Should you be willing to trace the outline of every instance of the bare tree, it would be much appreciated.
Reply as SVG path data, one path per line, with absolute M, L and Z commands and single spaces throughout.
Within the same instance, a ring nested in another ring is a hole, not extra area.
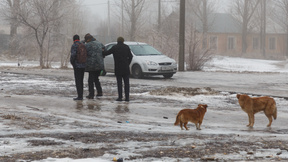
M 267 9 L 266 11 L 267 5 L 267 0 L 262 0 L 260 4 L 261 11 L 260 14 L 261 12 L 260 21 L 260 47 L 262 51 L 262 54 L 265 58 L 266 52 L 266 21 L 267 15 L 266 13 Z
M 258 5 L 261 0 L 234 0 L 236 1 L 231 1 L 232 5 L 232 6 L 231 10 L 235 17 L 239 18 L 242 24 L 242 53 L 246 53 L 247 47 L 247 38 L 246 40 L 249 31 L 248 31 L 250 24 L 251 20 Z
M 141 25 L 138 24 L 140 23 L 139 21 L 142 13 L 144 9 L 145 4 L 145 0 L 123 0 L 123 9 L 125 12 L 128 18 L 128 21 L 125 22 L 129 22 L 130 25 L 128 34 L 131 41 L 135 41 L 136 37 L 137 30 Z
M 81 7 L 76 0 L 60 0 L 62 1 L 54 0 L 2 0 L 0 2 L 1 10 L 5 19 L 11 24 L 11 33 L 17 38 L 21 38 L 21 43 L 19 40 L 19 45 L 15 45 L 18 43 L 11 43 L 18 48 L 12 47 L 13 53 L 18 53 L 26 57 L 24 59 L 32 58 L 35 59 L 35 53 L 39 54 L 39 62 L 41 67 L 50 67 L 52 60 L 61 61 L 61 67 L 67 67 L 67 62 L 69 61 L 70 49 L 72 42 L 72 36 L 75 34 L 84 35 L 85 28 L 84 24 L 87 24 L 87 20 Z M 21 33 L 17 33 L 17 28 L 21 26 Z M 86 10 L 85 14 L 87 14 Z
M 202 48 L 204 49 L 208 48 L 207 43 L 207 33 L 211 27 L 214 22 L 213 13 L 214 13 L 216 9 L 215 10 L 216 5 L 215 1 L 207 0 L 191 0 L 187 1 L 188 5 L 187 4 L 188 10 L 186 11 L 190 12 L 188 11 L 192 12 L 193 16 L 194 14 L 194 20 L 191 21 L 199 21 L 201 24 L 199 29 L 201 30 L 203 35 Z
M 273 18 L 275 21 L 276 22 L 283 28 L 286 34 L 286 58 L 288 58 L 288 0 L 279 0 L 274 2 L 275 4 L 275 12 L 273 12 Z
M 189 62 L 187 69 L 190 70 L 196 71 L 198 70 L 202 70 L 202 69 L 205 64 L 206 63 L 212 59 L 212 53 L 210 49 L 201 49 L 200 46 L 201 41 L 199 40 L 195 40 L 189 45 L 188 50 L 189 55 L 188 64 Z
M 214 22 L 215 18 L 212 14 L 216 11 L 215 6 L 216 6 L 215 1 L 205 0 L 194 0 L 192 1 L 188 1 L 188 10 L 186 11 L 190 12 L 187 17 L 186 19 L 187 23 L 187 31 L 186 29 L 187 36 L 186 36 L 188 59 L 187 63 L 188 63 L 187 69 L 190 70 L 201 70 L 204 64 L 212 58 L 212 54 L 213 54 L 208 45 L 208 33 L 212 26 Z
M 201 70 L 206 62 L 207 62 L 212 59 L 213 53 L 213 52 L 210 47 L 206 46 L 208 47 L 203 48 L 203 40 L 207 41 L 205 36 L 203 36 L 204 34 L 200 32 L 196 29 L 194 21 L 192 21 L 196 19 L 192 16 L 190 20 L 192 20 L 188 25 L 187 23 L 187 31 L 186 29 L 187 37 L 186 36 L 187 48 L 188 57 L 187 66 L 187 70 Z
M 7 20 L 10 22 L 10 39 L 9 44 L 10 54 L 15 55 L 18 53 L 16 49 L 17 49 L 18 45 L 17 38 L 17 30 L 19 26 L 19 22 L 17 20 L 17 9 L 19 8 L 20 4 L 20 0 L 4 0 L 6 1 L 2 1 L 0 5 L 4 8 L 2 8 L 2 13 L 6 18 L 9 17 L 11 18 Z
M 39 59 L 40 67 L 45 67 L 44 62 L 44 44 L 47 37 L 48 32 L 51 32 L 53 28 L 57 27 L 57 23 L 62 22 L 60 21 L 64 16 L 65 12 L 63 12 L 63 1 L 53 0 L 24 0 L 21 2 L 21 6 L 17 11 L 18 21 L 24 25 L 24 26 L 29 28 L 32 30 L 39 48 Z
M 158 31 L 157 26 L 155 24 L 155 28 L 151 28 L 147 35 L 149 39 L 148 42 L 166 55 L 175 59 L 176 60 L 178 60 L 178 56 L 179 50 L 178 51 L 179 41 L 179 34 L 178 36 L 179 28 L 179 13 L 175 11 L 166 17 L 163 17 L 161 31 Z

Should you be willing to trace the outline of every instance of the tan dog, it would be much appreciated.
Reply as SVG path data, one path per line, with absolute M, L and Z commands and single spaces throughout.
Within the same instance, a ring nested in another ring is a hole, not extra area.
M 180 126 L 183 131 L 183 122 L 185 127 L 187 131 L 188 130 L 187 126 L 188 122 L 189 121 L 195 124 L 197 130 L 201 130 L 200 125 L 201 127 L 202 122 L 208 106 L 206 105 L 199 104 L 197 108 L 195 109 L 184 109 L 179 112 L 176 118 L 176 120 L 174 124 L 175 126 L 179 124 L 180 122 Z
M 267 127 L 270 127 L 272 123 L 272 115 L 275 121 L 277 117 L 277 109 L 275 100 L 273 98 L 265 96 L 266 97 L 254 97 L 252 98 L 247 95 L 243 94 L 237 94 L 238 101 L 243 111 L 244 111 L 248 114 L 249 120 L 249 124 L 246 126 L 251 127 L 253 127 L 254 123 L 254 114 L 261 111 L 264 111 L 265 114 L 269 120 L 269 125 L 268 123 Z

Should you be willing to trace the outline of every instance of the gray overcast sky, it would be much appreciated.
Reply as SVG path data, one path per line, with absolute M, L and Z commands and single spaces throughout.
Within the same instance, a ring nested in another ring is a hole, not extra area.
M 79 0 L 82 4 L 84 9 L 90 11 L 94 14 L 101 17 L 100 19 L 106 19 L 108 14 L 108 0 Z M 110 0 L 110 4 L 114 3 L 113 2 L 113 0 Z
M 110 10 L 112 13 L 113 9 L 114 0 L 79 0 L 82 4 L 84 9 L 90 11 L 94 14 L 100 17 L 100 19 L 104 20 L 105 19 L 108 17 L 108 1 L 110 1 Z M 230 0 L 217 0 L 219 5 L 219 12 L 225 12 L 227 9 L 227 5 L 229 1 Z

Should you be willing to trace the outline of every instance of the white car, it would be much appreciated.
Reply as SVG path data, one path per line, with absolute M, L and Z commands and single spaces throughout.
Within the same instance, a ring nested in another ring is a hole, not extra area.
M 177 71 L 177 64 L 175 60 L 166 56 L 157 50 L 153 47 L 145 43 L 133 42 L 123 42 L 130 47 L 133 57 L 132 61 L 130 65 L 130 71 L 133 77 L 136 78 L 142 78 L 143 76 L 154 75 L 163 75 L 165 79 L 166 78 L 171 78 Z M 113 54 L 110 55 L 106 56 L 105 55 L 104 62 L 105 68 L 105 72 L 109 72 L 114 73 L 114 61 Z M 117 44 L 117 42 L 113 42 L 105 45 L 105 49 L 108 50 L 113 46 Z

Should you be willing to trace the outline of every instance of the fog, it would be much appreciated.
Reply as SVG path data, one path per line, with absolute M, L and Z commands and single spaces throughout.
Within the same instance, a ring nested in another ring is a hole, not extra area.
M 72 0 L 54 1 L 43 1 L 43 3 L 38 3 L 28 0 L 18 5 L 15 0 L 11 7 L 7 0 L 3 0 L 0 4 L 1 10 L 1 19 L 6 20 L 1 23 L 0 30 L 6 37 L 1 37 L 2 44 L 0 47 L 1 56 L 8 55 L 13 59 L 22 61 L 27 60 L 39 61 L 41 67 L 51 67 L 51 63 L 55 61 L 62 61 L 62 67 L 67 67 L 70 49 L 72 42 L 72 36 L 78 33 L 82 39 L 86 33 L 91 33 L 97 39 L 104 44 L 111 42 L 116 40 L 118 36 L 123 36 L 126 41 L 135 41 L 148 43 L 166 55 L 178 61 L 179 55 L 179 1 L 169 0 L 141 0 L 137 1 L 125 0 L 121 1 L 117 0 L 82 0 L 76 1 Z M 286 59 L 287 53 L 286 27 L 287 27 L 285 15 L 288 11 L 280 6 L 285 6 L 285 1 L 281 0 L 275 1 L 266 1 L 253 0 L 249 1 L 239 0 L 187 0 L 185 7 L 186 12 L 185 21 L 185 63 L 188 67 L 195 67 L 195 62 L 204 62 L 212 56 L 220 55 L 225 56 L 266 59 L 279 60 Z M 37 12 L 39 7 L 45 11 L 46 15 Z M 194 68 L 186 69 L 189 70 L 195 70 Z M 47 20 L 47 22 L 39 21 L 41 20 Z M 241 14 L 245 11 L 248 14 Z

